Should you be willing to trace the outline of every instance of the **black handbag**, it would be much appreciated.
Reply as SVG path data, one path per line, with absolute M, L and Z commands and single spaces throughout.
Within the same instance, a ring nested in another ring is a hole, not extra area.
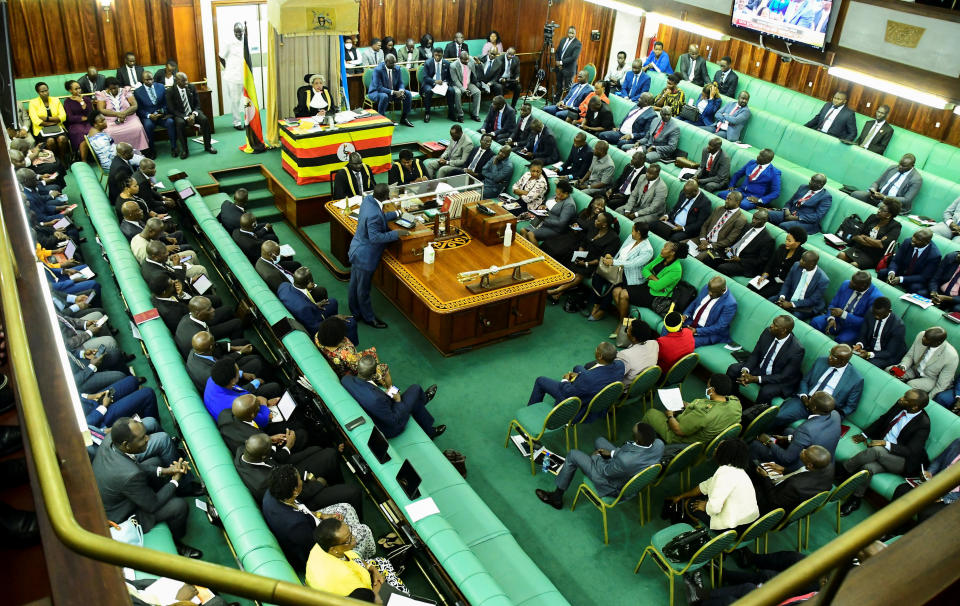
M 835 235 L 845 242 L 849 242 L 852 237 L 860 232 L 864 224 L 862 219 L 858 216 L 853 214 L 844 219 L 837 231 Z
M 679 117 L 680 119 L 690 123 L 695 123 L 700 121 L 701 115 L 697 107 L 690 105 L 684 105 L 680 107 Z
M 674 502 L 669 499 L 665 499 L 662 508 L 660 516 L 664 520 L 671 524 L 679 523 L 684 520 L 683 501 Z
M 696 552 L 706 544 L 710 539 L 709 529 L 704 527 L 679 534 L 667 543 L 662 550 L 663 555 L 673 562 L 688 562 Z

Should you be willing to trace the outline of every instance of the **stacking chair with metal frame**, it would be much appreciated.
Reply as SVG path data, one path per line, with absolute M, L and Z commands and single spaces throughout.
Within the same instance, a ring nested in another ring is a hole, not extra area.
M 771 406 L 763 411 L 758 415 L 751 422 L 743 431 L 740 437 L 743 441 L 749 443 L 762 433 L 768 429 L 776 417 L 779 411 L 779 407 Z
M 724 553 L 732 553 L 737 550 L 748 546 L 750 542 L 754 542 L 754 549 L 759 552 L 759 547 L 760 539 L 763 537 L 779 523 L 785 515 L 785 511 L 781 508 L 776 508 L 756 520 L 740 535 L 735 543 L 719 555 L 719 567 L 718 584 L 722 586 L 722 580 Z
M 597 68 L 593 63 L 589 63 L 584 66 L 583 71 L 587 72 L 587 84 L 593 85 L 596 79 L 597 75 Z
M 106 186 L 103 181 L 107 174 L 104 170 L 97 155 L 92 146 L 86 133 L 84 136 L 84 141 L 98 171 L 98 180 L 105 189 Z
M 646 405 L 648 398 L 652 403 L 652 397 L 653 389 L 660 377 L 662 372 L 658 366 L 654 365 L 638 373 L 630 385 L 624 390 L 623 395 L 619 401 L 609 408 L 609 413 L 612 417 L 613 421 L 612 441 L 618 437 L 617 416 L 617 410 L 625 407 L 635 401 L 640 400 L 643 404 L 643 409 L 646 410 Z
M 696 367 L 699 363 L 699 355 L 695 352 L 686 355 L 673 364 L 673 365 L 662 378 L 660 388 L 666 388 L 679 387 L 685 379 Z
M 783 519 L 783 521 L 772 530 L 770 532 L 779 532 L 794 522 L 798 522 L 797 529 L 797 551 L 803 551 L 808 547 L 810 526 L 810 516 L 826 502 L 830 494 L 830 491 L 823 491 L 800 504 Z M 766 553 L 768 548 L 768 543 L 769 533 L 764 534 L 764 553 Z
M 521 408 L 515 413 L 515 417 L 510 423 L 505 443 L 505 449 L 510 443 L 510 436 L 515 426 L 526 437 L 530 454 L 531 474 L 535 476 L 535 452 L 533 443 L 541 440 L 545 434 L 564 428 L 566 451 L 570 450 L 569 429 L 572 420 L 581 406 L 581 400 L 577 397 L 570 397 L 553 406 L 542 402 Z M 539 426 L 539 432 L 534 435 L 533 431 Z
M 623 487 L 617 495 L 604 497 L 599 496 L 593 483 L 587 476 L 579 486 L 570 510 L 574 511 L 581 493 L 601 511 L 603 524 L 604 544 L 608 544 L 607 510 L 612 509 L 621 502 L 637 497 L 641 526 L 645 525 L 644 504 L 644 497 L 645 493 L 649 504 L 650 486 L 657 477 L 661 469 L 661 464 L 655 464 L 645 468 L 633 476 Z
M 682 533 L 693 530 L 692 526 L 683 523 L 673 525 L 654 534 L 651 540 L 651 545 L 645 548 L 641 558 L 635 568 L 634 574 L 638 572 L 645 558 L 649 554 L 651 558 L 669 578 L 670 596 L 669 605 L 673 606 L 675 590 L 675 577 L 698 570 L 710 564 L 710 577 L 712 586 L 714 577 L 712 564 L 715 558 L 732 545 L 736 540 L 737 534 L 735 530 L 728 530 L 712 538 L 695 553 L 688 562 L 682 563 L 673 562 L 662 553 L 662 549 L 673 539 Z
M 695 442 L 688 445 L 671 459 L 663 470 L 660 476 L 654 484 L 654 486 L 659 486 L 670 476 L 674 474 L 680 474 L 680 487 L 681 491 L 687 491 L 690 481 L 690 469 L 699 458 L 704 446 L 702 442 Z M 648 505 L 648 518 L 651 513 Z
M 700 463 L 704 462 L 713 458 L 715 452 L 721 443 L 728 439 L 733 439 L 740 435 L 741 431 L 741 426 L 738 424 L 733 424 L 721 431 L 705 448 Z
M 574 448 L 578 448 L 578 426 L 584 424 L 594 411 L 600 412 L 602 417 L 606 420 L 607 434 L 607 438 L 612 440 L 610 423 L 610 419 L 608 413 L 609 409 L 621 396 L 623 389 L 623 384 L 617 381 L 609 384 L 596 394 L 587 405 L 585 412 L 579 421 L 572 423 L 574 439 Z
M 870 472 L 866 470 L 862 470 L 848 478 L 830 491 L 829 496 L 820 509 L 825 508 L 830 503 L 836 503 L 836 534 L 841 533 L 841 509 L 842 505 L 857 489 L 870 482 Z

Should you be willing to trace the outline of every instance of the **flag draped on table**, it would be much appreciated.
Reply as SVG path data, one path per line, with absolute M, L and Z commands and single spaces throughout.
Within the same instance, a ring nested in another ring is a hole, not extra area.
M 243 73 L 243 85 L 246 142 L 238 148 L 245 153 L 260 153 L 266 150 L 263 140 L 263 134 L 255 83 L 252 72 L 252 63 L 247 36 L 245 33 L 243 41 L 244 60 Z M 246 23 L 243 28 L 246 32 Z

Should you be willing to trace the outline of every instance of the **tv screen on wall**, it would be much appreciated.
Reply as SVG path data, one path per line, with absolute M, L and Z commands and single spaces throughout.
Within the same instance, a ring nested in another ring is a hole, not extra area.
M 834 7 L 839 7 L 839 2 L 832 0 L 734 0 L 732 14 L 732 25 L 759 33 L 818 48 L 823 48 Z

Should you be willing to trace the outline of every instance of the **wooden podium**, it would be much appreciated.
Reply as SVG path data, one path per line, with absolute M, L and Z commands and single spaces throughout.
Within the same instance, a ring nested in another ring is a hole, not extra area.
M 527 332 L 542 323 L 546 300 L 545 290 L 573 280 L 573 273 L 523 238 L 515 238 L 512 247 L 503 247 L 502 231 L 511 220 L 515 225 L 516 218 L 489 199 L 484 204 L 497 212 L 494 216 L 483 215 L 476 210 L 476 203 L 466 203 L 460 222 L 464 235 L 454 247 L 437 249 L 433 265 L 422 262 L 423 247 L 433 239 L 432 223 L 417 226 L 410 234 L 387 248 L 374 276 L 374 283 L 434 345 L 443 355 L 451 355 L 463 349 L 494 342 L 515 334 Z M 494 266 L 500 267 L 544 256 L 544 260 L 522 266 L 524 281 L 508 281 L 512 270 L 505 270 L 498 276 L 505 284 L 473 292 L 456 278 L 459 273 L 484 269 Z M 349 265 L 347 253 L 357 223 L 331 201 L 326 206 L 331 218 L 331 252 L 344 265 Z M 401 229 L 391 222 L 390 229 Z

